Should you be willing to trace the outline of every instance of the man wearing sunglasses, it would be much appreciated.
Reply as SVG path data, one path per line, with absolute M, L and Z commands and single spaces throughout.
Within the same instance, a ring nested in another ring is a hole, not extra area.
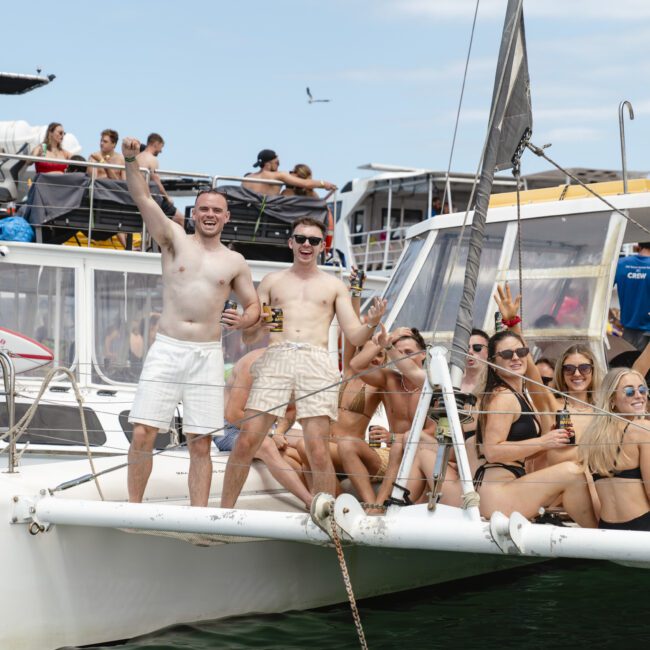
M 221 505 L 226 508 L 233 508 L 249 473 L 250 465 L 274 418 L 283 416 L 288 402 L 295 398 L 296 417 L 303 428 L 306 452 L 313 475 L 312 494 L 323 492 L 335 495 L 336 479 L 328 445 L 330 421 L 337 419 L 340 373 L 328 350 L 331 323 L 335 316 L 347 340 L 354 346 L 361 346 L 372 336 L 386 309 L 386 302 L 376 298 L 367 314 L 367 324 L 362 324 L 354 311 L 348 290 L 343 281 L 317 268 L 318 258 L 324 247 L 325 224 L 309 218 L 301 218 L 294 222 L 289 243 L 294 258 L 291 268 L 267 274 L 258 287 L 260 300 L 273 308 L 281 308 L 283 312 L 283 332 L 270 334 L 270 344 L 265 355 L 250 368 L 254 380 L 246 407 L 244 423 L 226 468 Z M 259 323 L 256 330 L 245 333 L 243 342 L 250 342 L 265 331 Z
M 273 150 L 265 149 L 259 152 L 254 167 L 259 167 L 261 171 L 247 174 L 248 179 L 260 179 L 282 181 L 286 186 L 295 187 L 307 190 L 323 189 L 330 190 L 336 190 L 337 186 L 325 180 L 305 179 L 291 173 L 279 171 L 280 160 Z M 242 183 L 242 187 L 261 194 L 268 195 L 279 195 L 283 186 L 276 184 L 271 184 L 247 181 Z
M 129 501 L 141 502 L 152 467 L 152 452 L 158 430 L 167 430 L 179 400 L 183 402 L 183 428 L 187 436 L 190 456 L 189 479 L 191 505 L 207 505 L 212 475 L 212 465 L 210 456 L 211 434 L 220 432 L 223 426 L 223 392 L 224 376 L 220 320 L 234 328 L 243 329 L 254 324 L 259 319 L 260 309 L 250 270 L 243 257 L 222 244 L 219 237 L 229 217 L 227 200 L 216 191 L 203 192 L 197 198 L 193 212 L 196 228 L 194 235 L 187 235 L 183 228 L 167 218 L 160 207 L 151 196 L 137 159 L 141 144 L 134 138 L 125 138 L 122 145 L 128 188 L 151 235 L 160 246 L 162 267 L 163 307 L 155 340 L 147 354 L 129 419 L 134 425 L 132 441 L 129 451 L 128 481 Z M 223 312 L 225 302 L 233 289 L 244 309 L 243 315 L 232 309 Z

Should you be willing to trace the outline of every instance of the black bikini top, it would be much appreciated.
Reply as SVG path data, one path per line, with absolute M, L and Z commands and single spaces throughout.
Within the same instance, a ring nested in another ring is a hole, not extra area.
M 620 442 L 617 448 L 614 465 L 611 476 L 607 475 L 602 475 L 598 473 L 592 473 L 591 475 L 594 482 L 602 479 L 611 478 L 629 479 L 642 480 L 642 476 L 640 466 L 634 468 L 616 471 L 616 467 L 618 462 L 620 452 L 623 438 L 631 422 L 628 422 L 623 431 Z
M 540 426 L 537 418 L 533 415 L 534 409 L 525 397 L 518 393 L 513 391 L 521 407 L 521 412 L 520 416 L 511 426 L 506 441 L 517 442 L 541 436 L 540 435 Z

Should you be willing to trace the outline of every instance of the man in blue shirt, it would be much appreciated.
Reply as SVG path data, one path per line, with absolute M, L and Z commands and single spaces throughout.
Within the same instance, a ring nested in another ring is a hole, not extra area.
M 650 242 L 639 243 L 639 250 L 637 254 L 625 257 L 619 260 L 615 277 L 621 310 L 621 323 L 624 328 L 623 338 L 633 345 L 637 350 L 643 350 L 648 342 L 650 335 Z

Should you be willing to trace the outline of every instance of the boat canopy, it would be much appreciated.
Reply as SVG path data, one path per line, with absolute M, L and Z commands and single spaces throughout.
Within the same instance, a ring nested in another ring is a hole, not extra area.
M 29 75 L 12 73 L 0 72 L 0 94 L 14 95 L 27 93 L 35 89 L 48 84 L 55 79 L 55 75 L 50 74 L 46 76 L 36 75 Z
M 524 328 L 527 336 L 549 355 L 550 344 L 574 340 L 591 341 L 604 362 L 603 342 L 606 332 L 607 316 L 618 255 L 624 240 L 637 241 L 648 235 L 595 198 L 580 198 L 570 201 L 525 202 L 531 193 L 522 193 L 521 230 Z M 463 214 L 442 215 L 414 226 L 407 232 L 407 244 L 384 295 L 389 304 L 388 327 L 402 326 L 417 327 L 436 342 L 449 343 L 452 337 L 462 290 L 468 240 L 473 216 L 471 211 L 463 233 Z M 519 270 L 517 246 L 518 225 L 515 206 L 489 209 L 474 308 L 474 326 L 493 333 L 496 304 L 493 298 L 497 283 L 508 281 L 515 292 L 519 292 Z M 630 188 L 642 183 L 635 193 L 607 197 L 612 203 L 646 226 L 650 226 L 650 193 L 644 181 L 630 181 Z

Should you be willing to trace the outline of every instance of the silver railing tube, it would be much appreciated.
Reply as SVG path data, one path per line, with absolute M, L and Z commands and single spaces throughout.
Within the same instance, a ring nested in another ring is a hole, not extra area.
M 632 105 L 629 100 L 624 100 L 619 105 L 619 128 L 621 152 L 622 164 L 623 190 L 624 194 L 628 192 L 627 166 L 626 155 L 625 135 L 624 124 L 624 110 L 627 105 L 628 111 L 629 119 L 634 121 L 634 114 Z
M 12 359 L 6 351 L 0 350 L 0 366 L 2 369 L 3 379 L 8 415 L 8 430 L 11 431 L 15 424 L 15 370 Z M 15 435 L 12 434 L 8 442 L 8 473 L 14 473 L 16 465 L 16 444 Z

